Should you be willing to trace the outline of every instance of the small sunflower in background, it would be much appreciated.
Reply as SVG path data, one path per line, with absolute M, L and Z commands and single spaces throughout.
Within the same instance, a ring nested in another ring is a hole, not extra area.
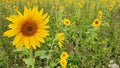
M 81 8 L 83 8 L 83 5 L 79 2 L 77 2 L 77 5 Z
M 107 0 L 103 0 L 103 1 L 106 6 L 108 6 L 108 2 L 110 1 Z
M 67 0 L 68 3 L 73 3 L 73 0 Z
M 95 2 L 91 2 L 91 6 L 94 7 L 95 7 L 96 3 Z
M 8 4 L 7 6 L 6 4 L 5 9 L 8 10 L 9 8 Z
M 32 6 L 33 4 L 33 2 L 29 1 L 27 2 L 29 6 Z
M 63 59 L 60 60 L 60 64 L 62 67 L 66 67 L 67 65 L 67 60 Z
M 71 23 L 69 19 L 64 19 L 64 24 L 67 26 L 69 26 Z
M 67 52 L 63 52 L 60 56 L 61 59 L 67 59 L 69 56 Z
M 50 15 L 49 17 L 47 13 L 45 14 L 43 14 L 43 10 L 42 8 L 39 12 L 38 9 L 38 8 L 39 7 L 35 6 L 31 9 L 26 8 L 28 7 L 24 7 L 24 12 L 23 14 L 17 10 L 16 13 L 17 11 L 18 15 L 10 15 L 12 16 L 5 18 L 8 20 L 12 22 L 8 27 L 10 28 L 8 31 L 4 32 L 4 36 L 11 37 L 15 36 L 14 41 L 13 39 L 12 45 L 14 45 L 18 48 L 21 48 L 25 45 L 26 48 L 29 49 L 31 48 L 36 49 L 36 47 L 41 47 L 40 44 L 40 43 L 44 43 L 45 42 L 44 38 L 49 35 L 49 31 L 45 29 L 47 29 L 50 27 L 46 25 L 49 21 Z
M 95 19 L 93 23 L 93 26 L 96 27 L 100 26 L 101 25 L 101 21 L 99 19 Z
M 69 56 L 67 52 L 62 52 L 62 54 L 60 56 L 60 65 L 64 68 L 66 68 L 67 64 L 67 60 Z
M 64 10 L 64 6 L 60 6 L 60 12 L 63 12 Z
M 61 49 L 63 45 L 62 44 L 64 40 L 65 36 L 64 33 L 58 33 L 57 36 L 58 41 L 58 45 Z
M 112 11 L 113 7 L 114 6 L 109 6 L 109 10 Z
M 14 11 L 15 10 L 18 10 L 18 7 L 17 6 L 13 6 Z
M 102 17 L 102 13 L 103 15 L 102 11 L 99 11 L 98 14 L 98 16 L 101 20 Z

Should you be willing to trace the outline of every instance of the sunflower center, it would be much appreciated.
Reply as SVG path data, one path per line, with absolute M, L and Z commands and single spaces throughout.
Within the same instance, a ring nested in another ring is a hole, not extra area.
M 98 21 L 96 21 L 95 24 L 98 24 Z
M 69 24 L 68 20 L 67 22 L 66 20 L 66 24 Z
M 65 54 L 62 56 L 65 57 Z
M 34 22 L 30 21 L 26 21 L 22 26 L 21 31 L 23 35 L 28 36 L 33 36 L 37 31 L 37 24 Z
M 63 65 L 65 65 L 65 62 L 62 62 Z
M 28 30 L 26 31 L 32 31 L 33 28 L 30 26 L 29 25 L 26 29 Z

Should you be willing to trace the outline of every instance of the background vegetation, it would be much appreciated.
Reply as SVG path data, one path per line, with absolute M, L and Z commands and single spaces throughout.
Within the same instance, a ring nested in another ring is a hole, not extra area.
M 9 0 L 0 0 L 0 68 L 29 68 L 31 63 L 29 56 L 30 56 L 29 50 L 28 50 L 24 47 L 20 50 L 21 49 L 16 49 L 10 42 L 14 39 L 12 38 L 8 38 L 3 36 L 3 32 L 4 32 L 8 29 L 8 25 L 10 22 L 5 19 L 7 17 L 13 14 L 18 14 L 14 11 L 17 10 L 23 12 L 24 5 L 30 8 L 34 6 L 32 5 L 36 5 L 39 7 L 39 11 L 42 7 L 43 8 L 45 13 L 47 12 L 50 16 L 50 20 L 48 25 L 50 26 L 50 34 L 51 35 L 46 38 L 46 42 L 43 44 L 41 44 L 41 49 L 37 48 L 36 52 L 35 53 L 36 60 L 35 64 L 35 68 L 61 68 L 61 65 L 59 64 L 60 58 L 60 54 L 64 51 L 68 52 L 69 56 L 67 66 L 67 68 L 107 68 L 109 67 L 111 62 L 109 61 L 112 61 L 112 63 L 117 63 L 115 64 L 120 65 L 120 1 L 118 0 Z M 59 33 L 62 32 L 65 34 L 65 39 L 63 43 L 63 47 L 60 49 L 57 43 L 56 38 L 57 33 Z M 98 12 L 102 10 L 102 15 L 101 24 L 99 27 L 95 27 L 92 25 L 94 20 L 99 17 L 98 16 Z M 63 22 L 65 18 L 69 19 L 71 23 L 71 25 L 69 26 L 65 26 Z

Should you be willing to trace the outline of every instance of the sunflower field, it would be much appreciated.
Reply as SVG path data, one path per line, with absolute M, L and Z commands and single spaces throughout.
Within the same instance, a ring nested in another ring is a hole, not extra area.
M 0 0 L 0 68 L 120 68 L 120 0 Z

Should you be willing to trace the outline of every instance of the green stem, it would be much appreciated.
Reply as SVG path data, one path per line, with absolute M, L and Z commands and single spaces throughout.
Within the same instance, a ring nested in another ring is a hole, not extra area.
M 30 57 L 32 61 L 32 68 L 34 68 L 34 64 L 35 60 L 34 55 L 34 51 L 31 47 L 30 52 Z

